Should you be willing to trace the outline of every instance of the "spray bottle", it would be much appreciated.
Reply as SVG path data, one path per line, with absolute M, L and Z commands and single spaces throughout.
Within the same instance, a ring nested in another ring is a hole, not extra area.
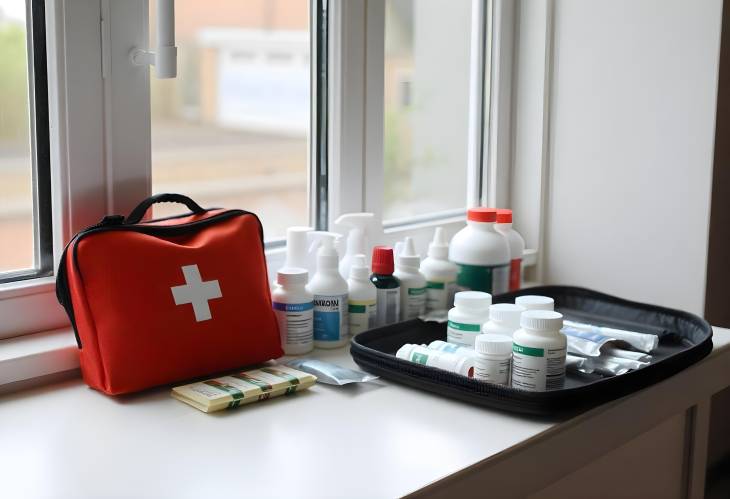
M 320 246 L 317 252 L 317 269 L 309 284 L 309 291 L 313 294 L 314 310 L 314 346 L 318 348 L 334 348 L 342 346 L 348 341 L 348 284 L 341 276 L 338 269 L 339 259 L 337 252 L 334 246 L 336 234 L 328 233 L 319 233 L 318 238 Z
M 372 236 L 372 232 L 374 228 L 374 213 L 362 213 L 350 213 L 341 215 L 335 222 L 336 225 L 347 227 L 349 228 L 345 253 L 339 265 L 339 271 L 343 278 L 348 279 L 354 256 L 358 254 L 368 255 L 368 236 Z
M 396 258 L 396 268 L 394 275 L 400 282 L 400 321 L 408 320 L 417 318 L 425 312 L 426 296 L 426 279 L 423 274 L 419 271 L 420 260 L 420 256 L 416 254 L 413 241 L 411 237 L 406 237 L 404 242 Z
M 441 227 L 436 227 L 434 237 L 428 248 L 428 257 L 422 261 L 420 269 L 427 281 L 426 302 L 426 312 L 442 310 L 446 312 L 453 307 L 453 303 L 458 271 L 458 266 L 448 260 L 448 252 L 449 246 Z
M 364 254 L 356 254 L 353 258 L 348 281 L 348 303 L 349 325 L 351 337 L 355 335 L 375 327 L 376 323 L 377 299 L 377 292 L 376 288 L 369 278 L 369 271 Z

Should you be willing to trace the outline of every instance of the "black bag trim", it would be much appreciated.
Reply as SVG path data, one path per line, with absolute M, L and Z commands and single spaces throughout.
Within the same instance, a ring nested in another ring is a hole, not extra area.
M 227 210 L 207 218 L 177 225 L 165 226 L 156 226 L 148 224 L 158 221 L 189 217 L 193 214 L 203 214 L 213 210 L 200 208 L 204 211 L 198 211 L 151 220 L 134 224 L 126 224 L 124 216 L 118 215 L 106 216 L 98 223 L 80 231 L 73 237 L 65 247 L 60 258 L 56 279 L 56 297 L 66 312 L 73 329 L 78 349 L 83 347 L 78 333 L 69 286 L 66 265 L 68 249 L 75 242 L 71 256 L 74 267 L 78 270 L 78 264 L 76 250 L 79 241 L 91 234 L 110 231 L 129 231 L 138 232 L 154 236 L 166 236 L 183 235 L 195 232 L 208 226 L 239 216 L 250 215 L 254 217 L 258 225 L 262 249 L 264 252 L 264 236 L 263 227 L 259 218 L 255 213 L 239 209 Z
M 657 306 L 630 301 L 584 288 L 561 286 L 540 286 L 494 297 L 494 303 L 512 302 L 516 296 L 531 294 L 550 296 L 555 299 L 557 309 L 564 309 L 567 318 L 574 317 L 569 311 L 576 311 L 575 319 L 594 319 L 597 324 L 626 328 L 660 335 L 660 355 L 656 355 L 649 366 L 619 376 L 604 378 L 594 375 L 569 374 L 570 386 L 561 389 L 544 392 L 530 392 L 510 387 L 486 383 L 445 371 L 395 358 L 395 350 L 404 343 L 428 343 L 436 339 L 445 339 L 446 324 L 426 323 L 416 319 L 364 332 L 353 338 L 350 351 L 356 363 L 366 370 L 400 383 L 474 404 L 506 411 L 543 416 L 560 416 L 574 413 L 628 394 L 656 383 L 677 373 L 708 355 L 712 349 L 712 329 L 709 323 L 694 314 Z

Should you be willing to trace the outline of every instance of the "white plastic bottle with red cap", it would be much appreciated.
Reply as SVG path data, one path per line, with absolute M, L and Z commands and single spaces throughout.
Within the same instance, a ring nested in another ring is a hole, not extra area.
M 506 238 L 495 230 L 497 210 L 491 208 L 479 207 L 469 209 L 467 213 L 467 226 L 461 230 L 453 237 L 449 249 L 449 259 L 459 267 L 457 282 L 459 289 L 466 290 L 483 291 L 493 295 L 505 293 L 509 290 L 510 252 L 509 245 Z
M 522 262 L 525 246 L 525 241 L 517 231 L 512 228 L 513 215 L 512 210 L 506 209 L 498 209 L 497 214 L 495 229 L 506 238 L 509 246 L 510 256 L 509 291 L 516 291 L 521 288 L 522 280 Z

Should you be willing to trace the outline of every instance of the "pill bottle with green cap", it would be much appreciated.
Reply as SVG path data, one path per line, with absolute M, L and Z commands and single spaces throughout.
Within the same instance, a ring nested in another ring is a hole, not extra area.
M 497 210 L 492 208 L 478 207 L 467 210 L 467 226 L 461 230 L 452 238 L 449 248 L 449 260 L 458 265 L 457 286 L 462 290 L 470 290 L 487 292 L 493 295 L 505 293 L 509 290 L 510 260 L 510 249 L 507 239 L 495 229 Z
M 521 306 L 528 310 L 554 310 L 554 301 L 551 297 L 536 295 L 524 295 L 516 298 L 514 303 Z
M 475 345 L 475 350 L 477 354 L 475 358 L 475 379 L 492 383 L 506 385 L 509 383 L 510 368 L 512 356 L 512 348 L 513 342 L 510 336 L 498 334 L 481 334 L 476 338 Z
M 482 327 L 489 319 L 489 308 L 491 304 L 491 295 L 485 292 L 473 291 L 463 291 L 455 294 L 454 302 L 455 306 L 448 312 L 447 335 L 447 342 L 460 345 L 465 345 L 473 348 L 476 336 L 480 334 Z
M 521 327 L 513 334 L 513 358 L 511 387 L 538 392 L 562 388 L 565 378 L 565 368 L 567 341 L 566 336 L 559 331 L 563 325 L 563 315 L 557 312 L 545 310 L 529 310 L 522 313 L 520 321 Z

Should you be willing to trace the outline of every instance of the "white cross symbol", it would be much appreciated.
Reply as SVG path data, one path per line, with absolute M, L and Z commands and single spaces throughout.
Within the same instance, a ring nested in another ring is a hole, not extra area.
M 186 284 L 171 287 L 172 294 L 176 305 L 192 303 L 196 321 L 199 322 L 211 319 L 212 317 L 208 301 L 222 296 L 218 280 L 207 281 L 203 282 L 197 265 L 181 266 L 184 275 Z

